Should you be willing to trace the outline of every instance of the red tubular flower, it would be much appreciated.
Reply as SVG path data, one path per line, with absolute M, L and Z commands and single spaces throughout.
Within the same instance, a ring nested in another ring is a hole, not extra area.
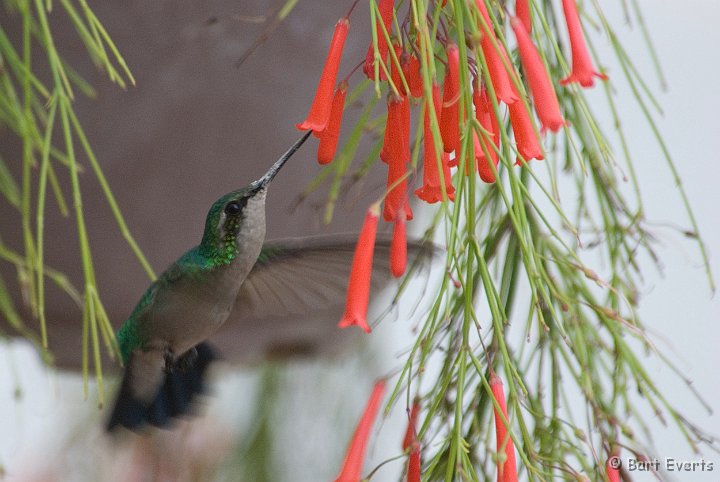
M 421 447 L 417 439 L 417 433 L 416 424 L 420 409 L 419 401 L 416 397 L 413 402 L 412 407 L 410 411 L 407 429 L 402 445 L 404 451 L 410 450 L 407 473 L 407 482 L 420 482 L 421 466 Z
M 455 44 L 449 43 L 446 49 L 447 61 L 447 68 L 444 81 L 443 90 L 443 106 L 440 118 L 440 128 L 445 152 L 459 151 L 460 142 L 459 125 L 459 50 Z
M 383 217 L 385 221 L 393 221 L 404 216 L 406 220 L 410 220 L 414 217 L 409 204 L 407 193 L 407 178 L 403 178 L 407 172 L 405 162 L 398 162 L 392 159 L 388 163 L 389 165 L 387 183 L 387 192 L 384 204 Z M 402 177 L 402 181 L 398 182 Z
M 394 6 L 394 0 L 379 0 L 378 9 L 380 13 L 380 19 L 389 34 L 391 31 Z M 389 51 L 389 47 L 379 21 L 376 22 L 377 40 L 378 51 L 381 59 L 386 60 Z M 363 71 L 369 79 L 374 79 L 374 48 L 371 42 L 366 55 L 365 63 L 363 67 Z M 388 78 L 381 67 L 379 73 L 380 80 L 385 80 Z
M 314 100 L 311 106 L 310 111 L 305 121 L 296 125 L 299 130 L 312 130 L 316 132 L 323 131 L 326 127 L 329 120 L 331 110 L 334 87 L 336 83 L 337 74 L 345 41 L 349 30 L 349 21 L 345 16 L 337 22 L 324 68 L 322 72 Z
M 333 99 L 330 115 L 327 126 L 319 135 L 320 140 L 318 150 L 318 162 L 321 164 L 329 164 L 334 158 L 338 142 L 345 101 L 348 85 L 346 81 L 342 81 L 336 90 Z
M 398 142 L 395 138 L 398 128 L 397 126 L 400 122 L 400 115 L 401 117 L 400 107 L 401 107 L 399 102 L 390 102 L 389 97 L 388 96 L 387 109 L 387 115 L 382 147 L 379 158 L 387 164 L 389 159 L 391 150 L 393 143 Z
M 419 415 L 420 409 L 420 404 L 418 399 L 416 397 L 413 402 L 410 412 L 405 436 L 403 440 L 402 447 L 403 450 L 406 450 L 413 445 L 417 443 L 417 430 L 416 426 Z
M 611 458 L 606 462 L 606 475 L 609 482 L 620 482 L 620 472 L 618 468 L 614 467 L 610 464 Z
M 533 97 L 535 108 L 543 130 L 548 129 L 555 132 L 562 128 L 566 123 L 561 113 L 558 100 L 549 75 L 534 45 L 520 19 L 513 17 L 510 22 L 516 37 L 522 63 L 526 73 L 529 86 Z
M 508 105 L 509 105 L 519 100 L 519 96 L 511 79 L 511 75 L 505 67 L 505 62 L 512 70 L 512 65 L 502 44 L 497 40 L 484 0 L 474 0 L 484 20 L 479 23 L 479 29 L 482 34 L 481 47 L 488 66 L 488 72 L 497 97 Z M 499 48 L 494 46 L 493 39 Z
M 367 322 L 367 315 L 374 248 L 379 212 L 378 205 L 372 205 L 367 211 L 364 222 L 356 247 L 351 268 L 347 293 L 345 312 L 338 325 L 341 328 L 352 326 L 358 326 L 369 334 L 371 330 Z
M 407 97 L 407 92 L 402 81 L 400 74 L 402 70 L 402 60 L 404 52 L 402 46 L 398 43 L 393 43 L 393 47 L 396 55 L 400 64 L 400 69 L 398 69 L 393 59 L 389 58 L 391 77 L 392 81 L 395 86 L 400 94 Z M 403 70 L 403 77 L 405 74 Z
M 482 180 L 487 183 L 491 183 L 495 182 L 495 174 L 490 166 L 484 151 L 482 149 L 483 145 L 490 155 L 490 158 L 497 170 L 499 158 L 496 148 L 499 149 L 500 141 L 499 123 L 496 117 L 486 90 L 484 87 L 480 88 L 476 85 L 473 94 L 473 103 L 475 107 L 476 118 L 483 128 L 491 134 L 491 139 L 481 135 L 483 144 L 481 144 L 479 153 L 476 148 L 476 156 L 479 174 Z M 491 146 L 494 142 L 495 147 Z
M 515 14 L 522 22 L 528 34 L 532 32 L 532 24 L 530 8 L 528 0 L 516 0 L 515 9 Z
M 420 69 L 421 68 L 420 61 L 412 54 L 405 53 L 403 56 L 402 68 L 410 89 L 410 95 L 416 98 L 422 97 L 423 89 L 423 81 Z
M 404 161 L 409 161 L 411 156 L 410 151 L 410 104 L 405 96 L 397 97 L 393 95 L 393 100 L 388 99 L 387 107 L 388 111 L 382 149 L 381 148 L 380 157 L 383 162 L 388 163 L 393 148 L 399 144 L 402 148 L 402 156 Z
M 620 469 L 619 471 L 620 463 L 619 454 L 619 450 L 616 446 L 611 452 L 606 462 L 605 467 L 606 476 L 609 482 L 620 482 Z
M 520 155 L 526 162 L 534 158 L 540 160 L 544 159 L 541 146 L 538 138 L 533 127 L 532 122 L 523 102 L 518 102 L 508 106 L 510 120 L 514 134 L 517 148 Z M 522 163 L 518 157 L 516 164 L 520 165 Z
M 421 482 L 421 449 L 419 444 L 415 446 L 410 454 L 408 462 L 407 478 L 407 482 Z
M 574 82 L 578 83 L 583 87 L 591 87 L 594 83 L 593 77 L 597 77 L 603 80 L 607 80 L 607 75 L 597 72 L 594 67 L 586 44 L 576 4 L 574 0 L 562 0 L 563 9 L 568 29 L 572 55 L 572 72 L 568 77 L 560 81 L 561 85 Z
M 432 133 L 431 124 L 430 106 L 428 105 L 425 112 L 424 123 L 424 131 L 423 146 L 424 150 L 423 169 L 423 186 L 415 191 L 415 195 L 419 198 L 431 204 L 442 201 L 442 190 L 435 147 L 434 137 Z M 449 200 L 454 200 L 454 194 L 455 190 L 451 183 L 451 176 L 447 160 L 447 156 L 443 155 L 440 162 L 442 169 L 446 194 Z M 434 82 L 432 88 L 434 109 L 438 118 L 441 111 L 441 106 L 439 88 Z
M 380 406 L 385 388 L 385 381 L 381 380 L 375 384 L 363 414 L 357 425 L 349 446 L 341 471 L 334 482 L 360 482 L 362 471 L 368 439 Z
M 397 278 L 402 276 L 405 273 L 407 258 L 406 220 L 401 216 L 394 221 L 393 231 L 390 249 L 390 265 L 392 275 Z
M 498 463 L 498 471 L 497 482 L 518 482 L 514 445 L 512 440 L 508 434 L 508 430 L 502 417 L 496 408 L 494 408 L 497 446 L 497 452 L 504 450 L 505 455 L 505 459 L 504 463 Z M 494 372 L 489 379 L 489 383 L 493 396 L 497 402 L 505 419 L 507 419 L 507 410 L 502 381 Z
M 391 93 L 388 97 L 388 121 L 386 125 L 385 142 L 381 156 L 384 154 L 386 162 L 388 163 L 387 192 L 384 205 L 383 216 L 386 221 L 394 221 L 400 216 L 405 216 L 407 220 L 412 219 L 412 214 L 407 197 L 407 179 L 405 175 L 407 171 L 407 162 L 409 158 L 409 107 L 407 98 L 403 97 L 399 98 Z M 408 109 L 407 113 L 404 109 Z
M 400 106 L 400 123 L 402 136 L 403 158 L 404 162 L 409 162 L 411 158 L 410 143 L 410 134 L 411 114 L 410 103 L 407 97 L 403 96 Z
M 483 149 L 483 144 L 481 141 L 477 131 L 473 129 L 472 133 L 473 137 L 473 141 L 474 157 L 477 171 L 481 176 L 482 180 L 489 183 L 494 182 L 494 174 L 492 177 L 492 181 L 486 181 L 488 170 L 492 175 L 492 171 L 487 162 Z M 470 175 L 469 162 L 466 165 L 466 175 Z

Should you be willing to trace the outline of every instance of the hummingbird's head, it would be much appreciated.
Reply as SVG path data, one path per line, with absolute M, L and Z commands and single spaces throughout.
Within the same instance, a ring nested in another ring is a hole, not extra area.
M 290 148 L 261 178 L 242 188 L 231 192 L 223 196 L 212 205 L 207 215 L 205 229 L 201 245 L 203 253 L 219 262 L 227 264 L 231 263 L 239 251 L 246 247 L 253 247 L 257 244 L 258 253 L 265 236 L 265 200 L 268 186 L 285 163 L 305 141 L 311 132 L 310 130 Z

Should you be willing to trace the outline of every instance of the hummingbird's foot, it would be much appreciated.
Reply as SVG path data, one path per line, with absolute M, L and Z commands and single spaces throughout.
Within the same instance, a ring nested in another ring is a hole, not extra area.
M 194 347 L 187 351 L 181 357 L 176 357 L 171 348 L 167 347 L 164 353 L 164 358 L 165 364 L 164 371 L 167 373 L 172 373 L 179 372 L 183 373 L 188 371 L 195 363 L 198 357 L 198 350 Z
M 176 360 L 174 365 L 174 369 L 184 373 L 194 366 L 198 358 L 198 353 L 197 348 L 193 347 Z
M 165 361 L 164 371 L 167 373 L 172 373 L 175 369 L 177 362 L 174 353 L 170 347 L 166 345 L 164 352 L 164 363 Z

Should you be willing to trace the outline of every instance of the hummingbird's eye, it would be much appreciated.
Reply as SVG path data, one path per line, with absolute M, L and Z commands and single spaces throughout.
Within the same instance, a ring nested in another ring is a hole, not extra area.
M 225 208 L 225 213 L 228 215 L 235 215 L 239 214 L 242 209 L 242 207 L 239 202 L 233 201 L 229 203 L 228 203 Z

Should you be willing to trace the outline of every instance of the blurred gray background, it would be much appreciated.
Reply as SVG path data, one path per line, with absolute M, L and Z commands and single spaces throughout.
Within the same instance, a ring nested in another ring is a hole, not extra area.
M 138 86 L 123 92 L 94 70 L 72 30 L 56 40 L 98 92 L 97 100 L 80 98 L 76 106 L 136 239 L 158 272 L 199 239 L 208 206 L 221 194 L 253 180 L 299 136 L 293 125 L 306 115 L 335 21 L 348 9 L 344 2 L 300 2 L 291 15 L 239 70 L 232 65 L 265 26 L 248 18 L 267 13 L 267 2 L 134 2 L 90 2 L 136 74 Z M 635 158 L 649 219 L 658 223 L 663 274 L 648 265 L 640 314 L 660 347 L 694 382 L 694 386 L 715 407 L 720 396 L 717 380 L 720 303 L 709 291 L 696 247 L 662 223 L 688 226 L 681 202 L 650 130 L 636 107 L 605 39 L 595 43 L 621 97 L 621 118 Z M 720 276 L 717 248 L 720 244 L 720 226 L 717 221 L 720 138 L 717 119 L 720 106 L 716 85 L 720 70 L 711 52 L 720 42 L 720 7 L 714 0 L 671 1 L 640 1 L 667 78 L 668 91 L 658 95 L 665 112 L 659 127 L 676 161 L 709 250 L 714 276 Z M 81 403 L 78 378 L 46 372 L 26 345 L 16 343 L 0 350 L 0 462 L 12 476 L 57 458 L 57 446 L 67 442 L 67 420 L 87 417 L 95 403 Z M 333 476 L 343 455 L 345 436 L 328 445 L 340 425 L 345 435 L 354 421 L 338 421 L 341 409 L 359 411 L 369 390 L 369 381 L 396 352 L 380 342 L 368 355 L 327 368 L 321 362 L 286 374 L 285 387 L 296 387 L 280 410 L 288 417 L 306 415 L 296 435 L 289 435 L 284 443 L 300 451 L 285 460 L 297 481 Z M 99 188 L 90 175 L 83 176 L 83 191 L 101 291 L 113 320 L 120 321 L 147 286 L 147 278 L 119 234 Z M 291 217 L 287 211 L 295 195 L 315 173 L 313 145 L 299 153 L 276 180 L 269 195 L 269 238 L 324 233 L 316 198 Z M 719 418 L 707 414 L 672 372 L 654 358 L 646 362 L 676 406 L 711 433 L 720 434 Z M 626 29 L 620 1 L 603 3 L 603 9 L 653 90 L 659 90 L 639 29 Z M 63 240 L 47 245 L 50 264 L 77 274 L 74 227 L 51 219 L 47 239 Z M 345 384 L 349 406 L 331 408 L 312 417 L 300 409 L 321 401 L 322 394 L 303 390 L 301 380 L 321 372 L 327 373 L 318 383 L 334 389 Z M 356 230 L 370 192 L 382 184 L 370 181 L 354 191 L 340 208 L 332 232 Z M 354 15 L 340 76 L 365 55 L 368 11 L 362 5 Z M 677 432 L 663 429 L 659 421 L 652 428 L 659 456 L 697 461 Z M 720 470 L 720 455 L 706 452 L 705 460 L 715 461 L 715 472 L 676 475 L 676 481 L 715 481 Z M 219 403 L 230 413 L 254 396 L 250 392 L 237 398 L 228 380 Z M 57 296 L 50 317 L 75 321 L 77 308 Z M 378 461 L 398 450 L 397 440 L 382 441 L 371 448 L 370 459 Z M 590 94 L 600 122 L 610 134 L 612 130 L 600 90 Z M 373 366 L 365 380 L 347 380 L 342 370 L 355 370 L 370 358 Z M 378 332 L 402 340 L 410 337 L 407 327 L 383 326 Z M 240 384 L 262 375 L 248 372 L 231 376 Z M 397 468 L 379 472 L 378 480 L 396 480 Z M 637 481 L 654 480 L 650 474 L 634 474 Z M 316 471 L 304 466 L 313 456 L 327 460 L 313 460 Z M 13 398 L 17 387 L 22 388 L 22 399 Z M 18 241 L 3 232 L 8 245 Z M 65 463 L 82 464 L 81 457 Z

